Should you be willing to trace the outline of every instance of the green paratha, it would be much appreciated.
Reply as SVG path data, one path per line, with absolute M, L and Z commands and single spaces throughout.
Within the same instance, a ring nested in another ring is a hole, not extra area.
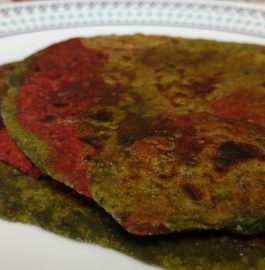
M 131 235 L 121 228 L 110 216 L 100 209 L 91 201 L 81 196 L 59 183 L 55 182 L 51 179 L 36 179 L 22 173 L 0 162 L 0 216 L 9 220 L 33 224 L 55 233 L 81 241 L 98 244 L 114 249 L 148 263 L 174 270 L 247 270 L 263 270 L 265 266 L 265 235 L 237 237 L 232 235 L 214 232 L 196 233 L 188 233 L 159 236 L 152 236 L 144 237 Z
M 8 220 L 38 225 L 47 230 L 76 240 L 99 244 L 106 247 L 112 248 L 148 263 L 169 269 L 180 270 L 200 269 L 229 270 L 263 270 L 265 266 L 265 235 L 261 234 L 257 236 L 241 237 L 228 234 L 214 232 L 200 233 L 187 233 L 164 236 L 141 237 L 132 235 L 123 230 L 113 219 L 92 201 L 51 179 L 42 177 L 37 179 L 0 162 L 0 216 Z M 0 68 L 0 81 L 4 81 L 11 69 Z M 1 93 L 5 93 L 4 85 Z
M 223 229 L 247 234 L 264 231 L 265 203 L 263 196 L 265 189 L 265 130 L 264 126 L 265 104 L 265 86 L 264 82 L 265 62 L 265 48 L 261 46 L 198 40 L 193 40 L 156 36 L 133 35 L 116 37 L 112 36 L 69 40 L 49 47 L 21 63 L 11 78 L 9 94 L 5 100 L 3 110 L 6 126 L 23 150 L 43 172 L 64 183 L 86 196 L 91 197 L 129 231 L 141 235 L 198 229 Z

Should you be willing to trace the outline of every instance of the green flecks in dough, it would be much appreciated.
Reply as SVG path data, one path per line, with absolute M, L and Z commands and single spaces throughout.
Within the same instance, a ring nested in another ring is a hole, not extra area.
M 81 196 L 62 185 L 50 179 L 35 179 L 19 172 L 7 165 L 0 163 L 0 215 L 5 219 L 38 225 L 45 229 L 61 235 L 82 241 L 95 243 L 112 248 L 143 261 L 169 269 L 184 270 L 196 269 L 233 270 L 248 270 L 252 269 L 259 270 L 264 269 L 265 257 L 265 234 L 249 237 L 238 237 L 222 233 L 212 232 L 175 234 L 166 236 L 141 237 L 132 235 L 123 230 L 112 218 L 90 200 Z
M 43 172 L 97 201 L 109 213 L 129 231 L 138 234 L 146 235 L 193 229 L 225 229 L 245 233 L 264 231 L 265 204 L 263 199 L 264 145 L 257 142 L 265 138 L 264 119 L 264 61 L 265 50 L 262 46 L 154 36 L 134 35 L 130 36 L 110 36 L 70 40 L 50 47 L 41 52 L 39 57 L 34 57 L 31 66 L 27 60 L 17 68 L 10 82 L 10 90 L 3 107 L 5 124 L 20 146 Z M 238 158 L 234 162 L 222 152 L 235 153 L 241 148 L 227 150 L 223 145 L 232 145 L 246 143 L 260 150 L 247 158 Z M 259 129 L 254 125 L 245 125 L 248 120 L 261 125 Z M 190 125 L 186 125 L 187 117 L 190 118 Z M 229 120 L 240 120 L 236 124 Z M 68 134 L 64 132 L 71 126 Z

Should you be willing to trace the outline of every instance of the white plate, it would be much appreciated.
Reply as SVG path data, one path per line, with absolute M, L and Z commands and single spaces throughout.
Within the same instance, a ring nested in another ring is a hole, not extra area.
M 133 33 L 137 32 L 146 33 L 225 40 L 265 44 L 265 7 L 243 4 L 236 4 L 200 1 L 179 1 L 175 0 L 159 1 L 116 0 L 112 1 L 94 0 L 96 1 L 51 1 L 0 5 L 0 64 L 22 59 L 37 50 L 57 41 L 76 36 L 90 36 L 117 33 L 115 34 Z M 144 264 L 112 250 L 100 247 L 96 245 L 81 243 L 57 236 L 33 226 L 6 222 L 0 220 L 0 270 L 48 270 L 58 269 L 71 270 L 101 270 L 105 269 L 126 270 L 138 270 L 159 269 Z

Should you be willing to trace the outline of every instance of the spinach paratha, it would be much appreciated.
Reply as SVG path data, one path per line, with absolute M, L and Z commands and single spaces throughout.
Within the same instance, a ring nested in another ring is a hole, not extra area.
M 0 217 L 12 221 L 36 225 L 54 233 L 80 241 L 99 244 L 107 248 L 111 248 L 147 263 L 159 266 L 166 269 L 177 270 L 213 270 L 243 270 L 247 269 L 262 270 L 265 266 L 265 234 L 254 236 L 238 236 L 217 232 L 192 232 L 158 236 L 135 236 L 125 231 L 106 213 L 92 201 L 80 195 L 63 185 L 50 179 L 41 177 L 36 179 L 0 162 Z
M 194 40 L 157 36 L 132 35 L 73 39 L 53 45 L 22 62 L 11 77 L 8 97 L 4 100 L 3 113 L 7 128 L 23 150 L 43 172 L 73 188 L 84 195 L 92 198 L 130 232 L 141 235 L 156 234 L 198 229 L 222 229 L 245 234 L 264 232 L 265 204 L 263 198 L 265 184 L 264 107 L 264 96 L 265 48 L 261 46 L 200 40 Z M 247 98 L 234 98 L 235 108 L 231 107 L 231 97 L 239 93 Z M 222 103 L 230 104 L 222 111 Z M 251 95 L 257 98 L 248 98 Z
M 253 236 L 236 236 L 221 232 L 190 232 L 159 236 L 152 236 L 144 237 L 132 235 L 124 230 L 105 212 L 91 200 L 78 194 L 64 185 L 54 181 L 50 178 L 41 176 L 37 179 L 18 170 L 0 161 L 0 217 L 8 220 L 37 225 L 51 232 L 84 242 L 95 243 L 114 249 L 148 263 L 174 270 L 207 269 L 223 270 L 227 269 L 240 270 L 250 269 L 259 270 L 265 268 L 265 238 L 264 234 Z M 0 82 L 5 82 L 7 77 L 13 67 L 9 66 L 0 69 Z M 1 85 L 1 97 L 6 91 L 6 83 Z M 0 153 L 4 149 L 1 144 Z

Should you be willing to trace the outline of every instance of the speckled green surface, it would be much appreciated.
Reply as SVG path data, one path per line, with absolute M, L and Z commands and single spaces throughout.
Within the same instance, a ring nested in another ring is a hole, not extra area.
M 124 231 L 111 217 L 96 206 L 89 200 L 79 195 L 62 185 L 50 179 L 35 179 L 19 172 L 7 165 L 0 163 L 0 216 L 8 220 L 17 221 L 38 225 L 47 230 L 77 240 L 99 244 L 103 246 L 112 248 L 148 263 L 160 266 L 169 269 L 176 269 L 187 270 L 191 269 L 238 270 L 249 270 L 254 269 L 261 270 L 265 269 L 265 234 L 251 237 L 237 237 L 226 234 L 210 232 L 206 233 L 190 233 L 156 237 L 144 237 L 134 236 Z
M 94 243 L 117 250 L 151 264 L 157 265 L 166 269 L 187 270 L 193 269 L 236 270 L 265 270 L 265 234 L 249 237 L 238 237 L 218 232 L 174 234 L 169 236 L 149 237 L 137 237 L 126 232 L 107 214 L 88 199 L 81 196 L 62 185 L 50 179 L 35 179 L 20 172 L 0 162 L 0 214 L 2 218 L 12 221 L 34 224 L 54 233 L 85 242 Z
M 74 51 L 72 46 L 78 44 L 80 50 L 102 50 L 107 56 L 108 61 L 100 66 L 97 72 L 105 83 L 98 89 L 110 89 L 96 98 L 86 96 L 84 106 L 72 97 L 80 97 L 75 93 L 83 87 L 58 88 L 59 103 L 65 100 L 63 96 L 72 96 L 67 105 L 70 109 L 79 108 L 81 114 L 73 118 L 60 111 L 55 110 L 52 114 L 48 113 L 55 97 L 45 92 L 53 87 L 53 78 L 50 87 L 38 85 L 42 90 L 26 92 L 24 86 L 35 90 L 42 78 L 46 78 L 45 68 L 38 66 L 37 75 L 33 63 L 38 59 L 33 56 L 31 66 L 28 60 L 19 65 L 11 77 L 9 93 L 4 102 L 3 111 L 5 123 L 9 131 L 23 150 L 41 170 L 55 179 L 94 199 L 124 227 L 129 231 L 136 234 L 157 234 L 175 231 L 198 229 L 226 229 L 243 233 L 264 232 L 265 204 L 263 198 L 264 189 L 265 155 L 264 141 L 265 135 L 264 120 L 265 88 L 264 78 L 265 66 L 265 48 L 261 46 L 198 40 L 178 39 L 167 37 L 135 35 L 136 36 L 110 36 L 68 41 L 55 45 L 56 51 L 47 49 L 40 54 L 39 60 L 44 58 L 51 64 L 53 57 L 49 58 L 51 51 L 57 56 L 66 48 L 70 49 L 59 58 L 64 60 Z M 69 134 L 62 139 L 61 133 L 73 122 L 79 123 L 74 133 Z M 47 130 L 51 126 L 53 131 L 44 136 L 39 129 Z M 183 127 L 181 114 L 186 114 L 185 122 L 191 123 Z M 35 73 L 33 83 L 25 83 L 29 80 L 31 72 Z M 77 82 L 87 80 L 86 76 L 80 78 L 75 74 Z M 30 103 L 35 93 L 40 93 L 39 98 Z M 45 119 L 51 117 L 58 120 L 47 123 Z M 23 111 L 18 104 L 27 104 Z M 252 125 L 246 121 L 256 122 L 260 126 Z M 201 118 L 196 123 L 192 123 L 195 118 Z M 229 120 L 223 119 L 222 111 Z M 75 149 L 75 145 L 80 146 L 80 151 Z M 74 96 L 69 89 L 75 89 Z M 216 113 L 212 107 L 219 108 Z M 68 66 L 63 60 L 66 71 Z M 202 111 L 207 114 L 198 116 Z M 60 155 L 65 148 L 67 152 Z M 29 119 L 26 125 L 24 119 Z M 60 64 L 57 69 L 62 70 Z

